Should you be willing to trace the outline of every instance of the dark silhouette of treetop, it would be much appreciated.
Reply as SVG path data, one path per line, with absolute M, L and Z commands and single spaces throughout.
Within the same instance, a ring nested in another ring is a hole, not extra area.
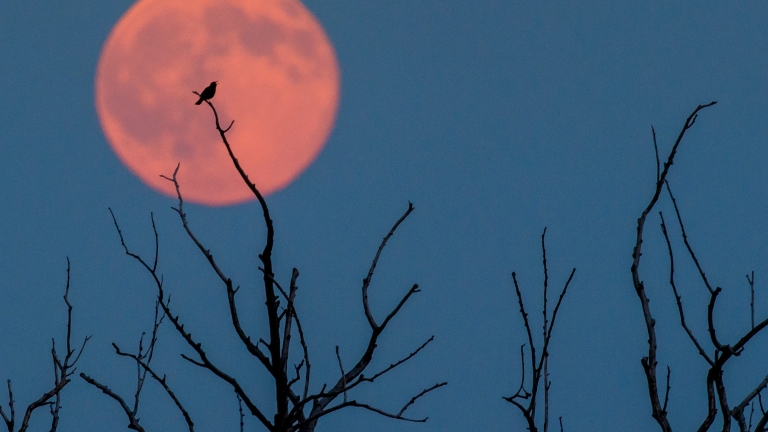
M 307 340 L 311 330 L 303 327 L 297 303 L 299 270 L 293 268 L 288 284 L 280 283 L 273 270 L 273 255 L 275 231 L 266 200 L 244 170 L 232 150 L 226 134 L 233 127 L 233 120 L 226 129 L 221 127 L 216 109 L 210 100 L 217 86 L 214 82 L 200 94 L 199 104 L 205 101 L 212 109 L 216 128 L 236 170 L 258 201 L 266 233 L 266 241 L 258 257 L 268 325 L 261 337 L 252 335 L 241 323 L 237 297 L 240 287 L 227 274 L 213 253 L 194 232 L 184 206 L 184 201 L 177 175 L 181 167 L 177 165 L 172 176 L 161 176 L 174 184 L 177 195 L 177 205 L 173 207 L 187 236 L 204 257 L 223 286 L 228 304 L 231 326 L 239 341 L 268 374 L 273 385 L 274 407 L 266 408 L 257 403 L 258 398 L 216 360 L 216 355 L 193 335 L 190 329 L 195 323 L 185 323 L 180 315 L 173 311 L 163 277 L 158 267 L 159 235 L 152 216 L 155 252 L 149 260 L 129 249 L 114 213 L 113 221 L 125 253 L 140 264 L 150 276 L 156 288 L 155 319 L 148 345 L 144 348 L 142 335 L 137 353 L 128 353 L 113 344 L 116 354 L 132 359 L 140 371 L 132 408 L 119 394 L 91 376 L 81 373 L 82 378 L 117 402 L 129 420 L 130 429 L 144 431 L 138 413 L 140 395 L 147 375 L 157 382 L 173 401 L 187 423 L 190 432 L 194 430 L 192 415 L 183 407 L 182 396 L 173 392 L 171 382 L 151 364 L 157 340 L 157 332 L 166 317 L 176 332 L 186 343 L 194 354 L 180 354 L 189 363 L 217 377 L 234 391 L 240 408 L 242 432 L 246 412 L 269 432 L 312 432 L 321 418 L 345 408 L 358 408 L 394 419 L 412 422 L 425 422 L 427 418 L 411 418 L 405 413 L 419 398 L 448 383 L 441 382 L 428 386 L 405 402 L 399 409 L 383 409 L 354 397 L 355 389 L 373 382 L 411 359 L 433 341 L 433 335 L 405 356 L 392 361 L 390 365 L 379 370 L 369 371 L 369 366 L 378 347 L 378 339 L 413 294 L 420 292 L 418 284 L 413 284 L 383 318 L 374 316 L 369 304 L 368 291 L 377 264 L 386 244 L 415 208 L 411 203 L 382 240 L 362 284 L 362 311 L 370 328 L 365 349 L 345 365 L 337 344 L 335 351 L 339 376 L 335 381 L 318 385 L 312 382 L 312 365 Z M 266 409 L 275 409 L 271 414 Z

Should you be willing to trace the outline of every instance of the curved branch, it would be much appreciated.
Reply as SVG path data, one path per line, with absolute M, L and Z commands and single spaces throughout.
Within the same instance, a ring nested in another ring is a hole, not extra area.
M 169 396 L 182 414 L 188 426 L 190 432 L 194 432 L 194 424 L 189 414 L 183 406 L 178 398 L 166 382 L 166 376 L 161 377 L 153 370 L 147 362 L 145 362 L 138 356 L 134 354 L 121 351 L 117 345 L 113 343 L 113 347 L 118 355 L 131 358 L 147 372 L 148 372 L 153 379 L 159 383 Z
M 537 366 L 535 346 L 533 342 L 532 334 L 530 325 L 528 319 L 528 315 L 525 309 L 524 304 L 519 286 L 516 277 L 516 273 L 512 271 L 512 276 L 516 294 L 517 295 L 520 312 L 524 320 L 524 324 L 526 329 L 531 355 L 531 365 L 535 375 L 536 364 Z
M 713 293 L 714 291 L 707 278 L 689 242 L 677 203 L 669 185 L 668 181 L 665 180 L 665 185 L 673 205 L 678 221 L 682 233 L 682 237 L 690 256 L 694 262 L 703 281 L 710 293 Z
M 144 428 L 140 425 L 139 420 L 135 415 L 135 413 L 131 410 L 123 399 L 108 387 L 106 385 L 102 384 L 84 373 L 80 373 L 80 376 L 87 382 L 97 388 L 110 397 L 119 403 L 129 420 L 128 428 L 140 432 L 144 432 Z
M 414 209 L 413 204 L 409 201 L 407 210 L 396 222 L 385 237 L 382 240 L 365 279 L 363 280 L 362 291 L 364 311 L 367 319 L 371 328 L 375 330 L 379 327 L 376 323 L 370 310 L 368 298 L 368 289 L 377 264 L 380 256 L 387 242 L 392 236 L 401 223 L 407 218 Z M 407 298 L 406 297 L 398 308 L 402 305 Z M 390 315 L 387 320 L 392 317 Z M 387 324 L 385 322 L 382 327 Z
M 190 333 L 184 329 L 184 325 L 180 323 L 179 317 L 173 315 L 167 303 L 164 299 L 165 295 L 162 280 L 157 273 L 141 256 L 130 251 L 127 246 L 113 212 L 110 208 L 114 223 L 119 235 L 121 242 L 126 254 L 137 260 L 151 275 L 155 283 L 158 290 L 158 301 L 164 312 L 174 326 L 177 331 L 187 343 L 198 355 L 201 359 L 203 365 L 221 379 L 233 386 L 234 390 L 238 393 L 254 416 L 261 421 L 264 426 L 270 431 L 275 430 L 269 420 L 249 398 L 236 380 L 217 368 L 208 360 L 207 355 L 200 344 L 195 341 Z M 183 215 L 183 209 L 180 208 L 176 211 Z M 153 219 L 153 229 L 156 231 Z
M 314 422 L 320 418 L 346 407 L 356 407 L 368 410 L 389 418 L 411 422 L 422 423 L 427 421 L 428 417 L 417 419 L 408 418 L 403 416 L 406 410 L 417 400 L 426 394 L 440 387 L 447 385 L 447 382 L 442 382 L 425 389 L 411 399 L 395 414 L 374 407 L 368 404 L 361 403 L 354 400 L 344 402 L 318 413 L 314 413 L 304 421 L 298 424 L 297 429 L 307 424 Z
M 716 300 L 719 294 L 723 290 L 718 286 L 711 294 L 710 301 L 708 305 L 707 317 L 708 327 L 708 331 L 710 335 L 710 339 L 717 350 L 728 353 L 734 353 L 730 346 L 721 344 L 718 339 L 716 335 L 716 330 L 714 324 L 714 311 Z
M 665 413 L 662 408 L 658 390 L 656 371 L 657 363 L 657 341 L 655 329 L 655 320 L 653 319 L 646 290 L 639 274 L 639 269 L 642 252 L 644 226 L 648 215 L 657 203 L 678 148 L 687 130 L 694 125 L 699 111 L 717 103 L 714 101 L 707 104 L 697 106 L 686 120 L 664 164 L 661 174 L 657 176 L 655 191 L 651 199 L 637 220 L 637 233 L 632 255 L 633 259 L 631 270 L 633 285 L 640 301 L 648 337 L 648 355 L 641 360 L 645 372 L 652 409 L 652 415 L 659 425 L 663 432 L 671 432 L 671 427 Z
M 672 248 L 663 216 L 662 212 L 658 212 L 661 218 L 661 227 L 668 249 L 670 261 L 670 276 L 669 281 L 673 291 L 676 301 L 681 323 L 681 325 L 700 354 L 711 366 L 714 365 L 714 361 L 710 358 L 686 323 L 681 297 L 677 290 L 674 275 L 675 270 L 674 261 L 674 257 Z
M 178 208 L 172 208 L 179 216 L 182 222 L 183 227 L 189 237 L 203 254 L 216 274 L 225 285 L 227 293 L 230 314 L 234 328 L 238 336 L 248 351 L 262 363 L 268 371 L 277 376 L 267 356 L 259 349 L 258 345 L 252 342 L 251 337 L 246 334 L 241 325 L 235 300 L 236 291 L 233 287 L 233 283 L 231 279 L 225 275 L 211 253 L 197 238 L 189 226 L 189 223 L 183 207 L 184 203 L 177 178 L 177 174 L 181 164 L 178 164 L 171 178 L 161 174 L 162 178 L 173 182 L 177 193 Z M 149 271 L 149 266 L 145 266 Z

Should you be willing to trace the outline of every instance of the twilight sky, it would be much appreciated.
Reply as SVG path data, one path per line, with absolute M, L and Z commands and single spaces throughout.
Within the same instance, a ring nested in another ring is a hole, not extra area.
M 319 158 L 292 185 L 268 198 L 276 229 L 275 265 L 278 278 L 287 284 L 292 266 L 301 270 L 298 306 L 310 341 L 315 385 L 338 378 L 334 345 L 350 363 L 368 339 L 359 288 L 380 240 L 412 200 L 416 209 L 386 248 L 370 290 L 376 313 L 385 314 L 414 282 L 422 287 L 384 334 L 372 366 L 376 371 L 410 352 L 433 333 L 436 341 L 415 359 L 357 394 L 357 398 L 395 411 L 420 389 L 447 379 L 449 385 L 420 400 L 410 414 L 431 416 L 426 425 L 397 422 L 362 411 L 346 410 L 323 420 L 317 430 L 418 431 L 523 430 L 522 417 L 502 398 L 516 391 L 520 374 L 519 345 L 526 341 L 509 274 L 516 270 L 537 329 L 542 281 L 540 235 L 546 225 L 551 286 L 558 291 L 573 266 L 578 271 L 560 312 L 551 347 L 551 413 L 570 430 L 612 431 L 625 425 L 655 431 L 640 361 L 647 348 L 642 316 L 629 273 L 637 217 L 650 198 L 656 173 L 650 125 L 655 126 L 661 153 L 665 155 L 695 105 L 717 99 L 717 105 L 704 111 L 683 143 L 670 177 L 692 242 L 711 281 L 724 289 L 715 315 L 723 338 L 730 341 L 749 329 L 749 290 L 744 275 L 755 270 L 757 318 L 768 315 L 768 189 L 768 85 L 768 2 L 615 2 L 423 1 L 305 1 L 323 25 L 336 50 L 341 70 L 341 102 L 336 126 Z M 105 37 L 133 1 L 79 1 L 65 2 L 0 2 L 0 200 L 3 204 L 0 231 L 0 379 L 12 378 L 18 411 L 48 388 L 51 382 L 50 339 L 64 337 L 66 257 L 71 258 L 75 340 L 93 335 L 78 368 L 130 398 L 136 372 L 131 362 L 114 356 L 111 341 L 129 350 L 151 326 L 155 291 L 147 274 L 123 252 L 107 208 L 115 211 L 129 246 L 141 253 L 152 253 L 151 211 L 160 233 L 160 265 L 177 311 L 223 367 L 235 372 L 269 404 L 266 375 L 237 342 L 229 324 L 223 287 L 181 228 L 171 200 L 146 187 L 123 166 L 106 143 L 94 111 L 94 71 Z M 676 428 L 691 429 L 705 417 L 705 365 L 680 328 L 668 280 L 666 251 L 655 211 L 648 218 L 643 270 L 660 337 L 660 367 L 672 366 L 670 419 Z M 191 226 L 243 289 L 239 295 L 244 320 L 255 335 L 265 323 L 255 261 L 263 239 L 262 223 L 255 203 L 219 208 L 188 205 Z M 237 430 L 237 402 L 229 388 L 178 357 L 189 350 L 169 325 L 162 329 L 156 362 L 192 414 L 198 430 Z M 127 422 L 118 405 L 77 377 L 64 391 L 61 430 L 123 430 Z M 686 255 L 666 197 L 660 204 L 674 235 L 679 283 L 691 327 L 704 338 L 707 294 Z M 726 371 L 730 400 L 738 400 L 767 373 L 768 338 L 763 334 Z M 158 386 L 149 382 L 140 415 L 151 430 L 183 430 L 184 421 Z M 40 431 L 50 421 L 41 411 L 32 426 Z M 246 419 L 246 430 L 262 430 L 253 419 Z

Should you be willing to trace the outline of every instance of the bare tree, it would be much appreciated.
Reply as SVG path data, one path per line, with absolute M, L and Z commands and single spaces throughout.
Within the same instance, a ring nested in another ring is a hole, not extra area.
M 350 394 L 356 387 L 370 383 L 414 357 L 432 341 L 432 336 L 409 354 L 376 371 L 365 374 L 372 360 L 380 336 L 412 295 L 420 291 L 417 284 L 412 285 L 383 319 L 375 318 L 369 305 L 368 291 L 380 256 L 386 244 L 401 223 L 410 215 L 414 208 L 411 203 L 382 240 L 361 287 L 363 312 L 370 328 L 367 346 L 349 368 L 345 368 L 337 345 L 336 352 L 340 376 L 335 382 L 323 384 L 318 391 L 311 381 L 312 362 L 296 303 L 299 271 L 294 268 L 286 289 L 279 283 L 273 271 L 272 257 L 275 235 L 272 219 L 265 199 L 243 169 L 231 148 L 226 135 L 233 125 L 234 120 L 225 128 L 221 127 L 218 114 L 210 100 L 203 99 L 213 111 L 216 128 L 236 169 L 259 203 L 266 231 L 266 242 L 259 256 L 268 322 L 266 337 L 255 339 L 241 325 L 236 298 L 239 288 L 224 272 L 212 253 L 194 233 L 190 225 L 177 176 L 179 165 L 171 176 L 162 176 L 174 184 L 179 204 L 173 208 L 189 238 L 205 257 L 211 269 L 222 282 L 227 297 L 232 328 L 245 348 L 268 372 L 274 385 L 275 412 L 270 415 L 255 403 L 253 398 L 230 373 L 217 366 L 211 355 L 186 327 L 180 316 L 171 311 L 170 295 L 166 294 L 162 275 L 158 269 L 158 233 L 152 218 L 156 254 L 150 261 L 129 250 L 114 214 L 113 219 L 125 253 L 137 261 L 151 276 L 157 290 L 155 321 L 148 348 L 144 350 L 141 338 L 137 355 L 126 353 L 114 345 L 117 354 L 133 359 L 139 371 L 133 407 L 129 407 L 123 398 L 100 382 L 82 373 L 82 378 L 118 402 L 129 419 L 130 429 L 144 431 L 137 415 L 141 390 L 147 373 L 164 388 L 186 419 L 190 431 L 195 430 L 191 418 L 169 386 L 165 377 L 156 372 L 150 363 L 157 338 L 157 330 L 165 316 L 176 331 L 194 352 L 192 356 L 181 354 L 185 360 L 213 374 L 233 389 L 237 396 L 241 414 L 240 428 L 243 428 L 242 406 L 269 432 L 312 432 L 321 418 L 345 408 L 356 407 L 393 419 L 414 422 L 425 422 L 427 418 L 411 418 L 405 413 L 420 397 L 448 383 L 442 382 L 429 386 L 409 399 L 400 409 L 386 410 L 355 399 Z M 299 362 L 291 365 L 291 347 L 296 345 L 295 337 L 298 332 Z
M 545 239 L 546 227 L 541 236 L 542 260 L 544 275 L 543 287 L 542 326 L 541 353 L 537 357 L 533 333 L 515 271 L 511 274 L 528 341 L 530 358 L 530 364 L 527 370 L 525 363 L 525 343 L 520 348 L 522 377 L 516 394 L 503 398 L 518 408 L 525 420 L 529 431 L 538 432 L 536 411 L 538 399 L 543 397 L 544 407 L 542 432 L 547 432 L 549 428 L 549 392 L 551 384 L 548 371 L 549 346 L 557 314 L 569 286 L 577 270 L 573 268 L 559 296 L 550 318 L 548 306 L 548 288 L 549 280 Z M 526 387 L 526 375 L 530 373 L 528 386 L 529 392 Z M 539 392 L 543 382 L 543 395 Z M 559 420 L 562 432 L 562 416 Z
M 695 266 L 709 296 L 706 314 L 707 320 L 706 329 L 707 337 L 700 339 L 686 321 L 682 298 L 678 291 L 675 276 L 675 256 L 664 216 L 659 212 L 661 228 L 667 247 L 669 259 L 669 283 L 675 298 L 680 324 L 700 356 L 709 368 L 703 379 L 707 393 L 707 410 L 697 431 L 709 431 L 720 412 L 722 421 L 722 431 L 730 431 L 734 419 L 741 432 L 765 431 L 768 415 L 762 404 L 761 393 L 768 384 L 768 376 L 752 386 L 751 390 L 741 397 L 735 405 L 729 400 L 724 373 L 726 366 L 732 366 L 731 359 L 739 356 L 754 337 L 768 326 L 768 318 L 756 324 L 754 320 L 754 272 L 747 276 L 752 295 L 750 305 L 752 322 L 751 327 L 732 343 L 725 343 L 719 338 L 714 318 L 717 299 L 722 290 L 719 286 L 713 287 L 708 278 L 688 239 L 682 217 L 668 180 L 668 174 L 685 133 L 695 124 L 700 111 L 717 103 L 711 102 L 697 107 L 686 120 L 662 168 L 659 157 L 655 130 L 652 130 L 657 163 L 657 171 L 654 195 L 638 219 L 636 242 L 634 246 L 631 270 L 634 287 L 640 301 L 648 337 L 648 354 L 642 358 L 641 362 L 646 378 L 653 416 L 662 431 L 669 432 L 673 430 L 668 418 L 667 408 L 670 395 L 670 378 L 671 370 L 668 366 L 663 393 L 659 389 L 656 328 L 646 287 L 640 276 L 640 267 L 644 229 L 647 217 L 656 205 L 665 188 L 673 207 L 687 253 Z M 748 421 L 744 413 L 748 406 L 754 411 L 754 401 L 759 402 L 760 418 L 753 427 L 751 413 Z
M 11 380 L 7 380 L 8 399 L 9 412 L 7 413 L 0 406 L 0 413 L 6 425 L 8 432 L 25 432 L 28 428 L 33 413 L 40 407 L 48 406 L 51 417 L 51 424 L 50 431 L 55 432 L 58 427 L 60 411 L 62 407 L 61 402 L 61 395 L 63 390 L 71 381 L 70 377 L 77 371 L 75 366 L 84 350 L 86 344 L 90 336 L 85 337 L 79 349 L 74 349 L 71 342 L 72 324 L 72 313 L 73 307 L 69 301 L 70 275 L 70 261 L 67 257 L 67 276 L 65 292 L 63 298 L 67 308 L 66 343 L 66 353 L 62 359 L 56 348 L 55 339 L 52 339 L 51 355 L 53 364 L 54 376 L 53 386 L 36 400 L 30 403 L 26 408 L 20 424 L 16 423 L 15 401 L 13 395 Z

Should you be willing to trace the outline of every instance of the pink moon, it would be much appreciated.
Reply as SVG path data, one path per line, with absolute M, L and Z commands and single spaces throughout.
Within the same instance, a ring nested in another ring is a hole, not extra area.
M 236 171 L 214 126 L 213 114 L 206 104 L 194 105 L 198 98 L 191 91 L 200 92 L 213 81 L 218 81 L 216 93 L 211 101 L 217 108 L 223 127 L 236 120 L 227 136 L 235 154 L 264 196 L 286 187 L 317 158 L 332 130 L 339 104 L 340 74 L 334 49 L 319 22 L 298 0 L 141 0 L 132 6 L 115 25 L 103 47 L 95 78 L 95 104 L 100 122 L 108 142 L 124 165 L 152 189 L 172 197 L 177 196 L 172 183 L 159 176 L 171 174 L 180 162 L 178 178 L 184 200 L 211 206 L 230 205 L 245 202 L 254 198 Z

